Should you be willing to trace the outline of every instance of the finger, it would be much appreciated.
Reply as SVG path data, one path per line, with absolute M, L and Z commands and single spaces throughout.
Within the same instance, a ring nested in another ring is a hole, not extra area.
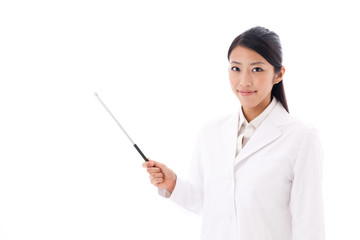
M 155 165 L 154 161 L 147 161 L 149 162 L 144 162 L 143 165 L 144 168 L 150 168 L 154 166 Z
M 151 183 L 155 185 L 163 182 L 164 180 L 161 178 L 153 178 L 152 180 L 151 178 Z
M 161 169 L 159 168 L 151 167 L 153 168 L 148 168 L 147 171 L 149 173 L 157 173 L 161 172 Z
M 162 178 L 165 176 L 161 173 L 152 173 L 149 175 L 153 178 Z
M 149 168 L 149 162 L 145 162 L 141 165 L 145 168 Z
M 164 177 L 158 176 L 153 176 L 149 175 L 149 178 L 152 180 L 160 180 L 158 179 L 164 180 Z
M 156 166 L 155 165 L 155 161 L 149 160 L 148 165 L 150 167 Z
M 162 181 L 161 183 L 158 183 L 154 184 L 155 186 L 159 188 L 161 185 L 162 183 L 163 185 Z
M 148 157 L 147 159 L 149 164 L 150 164 L 151 168 L 153 166 L 155 166 L 155 161 L 152 160 Z

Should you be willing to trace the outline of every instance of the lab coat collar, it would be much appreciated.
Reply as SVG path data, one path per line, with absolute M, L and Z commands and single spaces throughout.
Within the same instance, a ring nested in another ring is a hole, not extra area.
M 245 146 L 235 158 L 237 142 L 237 136 L 238 122 L 240 114 L 240 109 L 224 124 L 222 134 L 222 139 L 226 152 L 230 154 L 226 156 L 232 159 L 234 165 L 239 163 L 254 153 L 261 149 L 281 136 L 281 132 L 279 128 L 282 124 L 284 124 L 289 117 L 289 115 L 280 102 L 278 101 L 273 109 L 269 115 L 259 126 L 256 130 L 254 134 L 250 139 Z
M 256 129 L 262 122 L 268 116 L 272 110 L 276 105 L 278 101 L 277 100 L 274 96 L 270 103 L 265 109 L 262 113 L 259 114 L 256 118 L 249 122 L 246 119 L 243 113 L 242 107 L 240 106 L 239 114 L 240 116 L 239 121 L 238 130 L 239 132 L 241 127 L 244 122 L 246 127 L 249 124 L 253 125 L 255 128 Z

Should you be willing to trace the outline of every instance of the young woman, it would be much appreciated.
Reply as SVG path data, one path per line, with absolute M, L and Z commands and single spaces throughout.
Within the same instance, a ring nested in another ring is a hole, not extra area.
M 314 128 L 289 115 L 283 84 L 285 69 L 282 65 L 282 53 L 280 41 L 277 34 L 262 27 L 256 27 L 246 31 L 234 39 L 228 51 L 229 75 L 232 90 L 242 105 L 236 113 L 218 118 L 207 123 L 200 130 L 194 152 L 191 170 L 191 177 L 188 181 L 181 178 L 163 164 L 152 160 L 143 164 L 150 175 L 151 183 L 158 187 L 159 194 L 172 200 L 194 213 L 202 214 L 203 221 L 201 239 L 252 240 L 318 240 L 325 239 L 324 232 L 321 182 L 322 178 L 322 151 L 317 132 Z

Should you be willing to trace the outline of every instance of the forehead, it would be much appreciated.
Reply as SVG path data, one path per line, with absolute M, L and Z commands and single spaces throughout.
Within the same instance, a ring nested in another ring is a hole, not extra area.
M 237 62 L 242 63 L 259 62 L 263 62 L 267 64 L 271 64 L 267 62 L 265 58 L 264 58 L 259 54 L 253 50 L 250 49 L 242 46 L 236 46 L 232 51 L 229 57 L 230 62 L 234 61 Z

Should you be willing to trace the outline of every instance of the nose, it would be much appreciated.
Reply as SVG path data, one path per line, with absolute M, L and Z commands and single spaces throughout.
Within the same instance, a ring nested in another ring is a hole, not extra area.
M 243 87 L 251 86 L 252 84 L 252 80 L 250 75 L 244 71 L 240 76 L 240 86 Z

